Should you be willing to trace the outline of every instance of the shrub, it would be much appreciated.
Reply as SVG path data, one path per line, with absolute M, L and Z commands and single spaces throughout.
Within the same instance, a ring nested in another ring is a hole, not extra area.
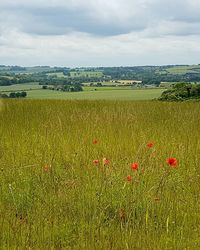
M 175 85 L 174 85 L 172 89 L 164 91 L 159 99 L 160 100 L 170 100 L 180 101 L 193 98 L 200 98 L 200 84 L 195 84 L 183 83 L 179 83 Z
M 24 91 L 20 92 L 12 92 L 9 94 L 9 98 L 25 98 L 27 95 L 28 94 Z

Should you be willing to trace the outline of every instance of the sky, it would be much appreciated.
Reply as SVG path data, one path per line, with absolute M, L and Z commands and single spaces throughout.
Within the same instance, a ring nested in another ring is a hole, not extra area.
M 28 66 L 41 65 L 75 67 L 108 66 L 162 65 L 177 64 L 200 64 L 200 0 L 0 0 L 0 64 Z

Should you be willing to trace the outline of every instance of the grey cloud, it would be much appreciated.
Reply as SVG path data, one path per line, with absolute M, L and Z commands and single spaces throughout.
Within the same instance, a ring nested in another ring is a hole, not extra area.
M 57 7 L 58 8 L 19 8 L 5 9 L 0 11 L 2 17 L 4 15 L 4 22 L 10 23 L 10 26 L 14 26 L 22 31 L 27 33 L 31 33 L 39 35 L 62 35 L 73 31 L 82 32 L 103 36 L 110 36 L 128 33 L 133 30 L 137 31 L 145 28 L 146 26 L 145 22 L 141 22 L 139 19 L 133 20 L 127 25 L 121 24 L 116 18 L 112 18 L 112 19 L 105 22 L 94 16 L 88 15 L 88 13 L 85 9 L 73 10 L 65 9 Z
M 165 20 L 189 22 L 200 22 L 200 14 L 199 16 L 200 8 L 200 2 L 195 2 L 195 0 L 168 0 L 164 5 L 162 1 L 157 1 L 152 4 L 152 11 L 156 14 L 158 19 L 160 20 L 165 19 Z
M 0 21 L 8 25 L 12 28 L 15 28 L 27 33 L 39 35 L 63 35 L 72 32 L 82 32 L 102 36 L 115 36 L 132 32 L 140 32 L 146 30 L 152 30 L 159 26 L 164 21 L 176 22 L 189 23 L 199 23 L 200 19 L 199 12 L 200 8 L 200 4 L 196 4 L 195 0 L 188 1 L 174 0 L 169 0 L 163 5 L 163 1 L 157 0 L 142 0 L 144 1 L 136 0 L 133 1 L 129 0 L 124 1 L 120 0 L 112 1 L 108 2 L 103 5 L 104 1 L 96 1 L 96 6 L 93 1 L 86 1 L 74 0 L 74 6 L 70 0 L 68 5 L 61 1 L 54 1 L 42 1 L 43 5 L 40 6 L 37 2 L 30 1 L 28 5 L 23 0 L 18 0 L 20 4 L 17 7 L 16 0 L 14 5 L 6 6 L 6 0 L 0 11 L 1 16 Z M 183 30 L 182 27 L 180 31 L 176 30 L 178 35 L 181 34 L 190 35 L 191 31 Z M 193 29 L 192 34 L 199 31 Z
M 12 64 L 38 64 L 65 65 L 70 66 L 121 65 L 187 63 L 199 63 L 200 53 L 199 43 L 200 41 L 200 0 L 82 0 L 0 0 L 0 64 L 6 62 Z

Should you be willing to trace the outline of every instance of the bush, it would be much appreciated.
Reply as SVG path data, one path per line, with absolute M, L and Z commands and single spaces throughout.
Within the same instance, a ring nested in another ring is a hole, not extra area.
M 9 98 L 25 98 L 27 95 L 28 94 L 24 91 L 20 92 L 12 92 L 9 94 Z
M 24 90 L 22 93 L 21 91 L 21 97 L 24 98 L 28 95 L 27 94 Z
M 200 97 L 200 84 L 198 84 L 194 86 L 193 87 L 191 90 L 191 95 L 195 97 Z
M 163 92 L 159 100 L 169 100 L 182 101 L 187 99 L 196 98 L 200 98 L 200 84 L 195 84 L 183 83 L 179 83 L 175 85 L 173 85 L 175 86 L 171 89 Z

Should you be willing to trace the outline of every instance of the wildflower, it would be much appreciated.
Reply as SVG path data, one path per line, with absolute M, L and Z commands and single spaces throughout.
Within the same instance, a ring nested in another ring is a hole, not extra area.
M 148 148 L 150 148 L 154 147 L 154 144 L 151 142 L 150 141 L 147 145 Z
M 137 171 L 139 167 L 139 164 L 137 163 L 133 163 L 131 164 L 131 168 L 133 171 Z
M 127 176 L 127 181 L 130 182 L 132 181 L 132 176 L 130 175 Z
M 168 158 L 166 161 L 168 165 L 170 165 L 172 167 L 176 167 L 177 163 L 177 159 L 175 158 Z
M 99 143 L 98 142 L 97 139 L 93 139 L 92 143 L 95 144 Z
M 109 165 L 110 164 L 110 160 L 106 159 L 108 158 L 103 158 L 103 164 L 105 165 Z
M 93 162 L 96 166 L 97 165 L 99 164 L 99 160 L 93 160 Z

